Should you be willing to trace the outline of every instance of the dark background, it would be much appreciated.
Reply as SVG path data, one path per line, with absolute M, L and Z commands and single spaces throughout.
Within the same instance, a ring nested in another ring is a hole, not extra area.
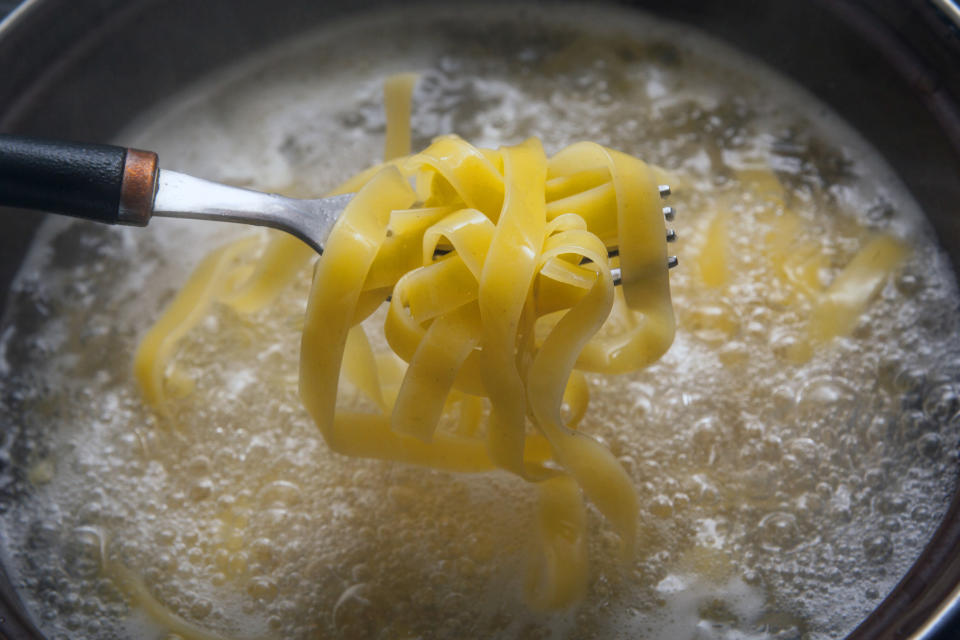
M 20 1 L 14 0 L 0 0 L 0 18 L 4 17 L 18 5 Z

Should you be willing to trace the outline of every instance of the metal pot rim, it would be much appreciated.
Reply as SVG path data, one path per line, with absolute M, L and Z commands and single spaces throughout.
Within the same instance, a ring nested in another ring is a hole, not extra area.
M 863 640 L 880 637 L 908 637 L 914 640 L 930 640 L 952 628 L 960 617 L 960 486 L 958 486 L 942 522 L 912 567 L 884 600 L 848 637 L 852 640 Z M 855 0 L 818 0 L 821 4 L 865 39 L 880 45 L 890 64 L 902 74 L 911 74 L 908 80 L 918 91 L 919 97 L 953 141 L 954 151 L 960 155 L 960 109 L 957 105 L 958 95 L 931 78 L 927 64 L 922 55 L 899 38 L 890 38 L 889 25 L 878 24 L 876 15 L 870 14 L 868 2 Z M 69 0 L 25 0 L 0 22 L 0 42 L 17 35 L 32 22 L 59 10 L 65 14 L 71 9 Z M 21 606 L 15 593 L 6 580 L 0 579 L 0 626 L 14 638 L 42 638 Z M 911 4 L 923 14 L 929 25 L 939 20 L 957 40 L 949 46 L 960 53 L 960 7 L 952 0 L 916 0 Z M 103 5 L 119 5 L 119 0 L 111 0 Z

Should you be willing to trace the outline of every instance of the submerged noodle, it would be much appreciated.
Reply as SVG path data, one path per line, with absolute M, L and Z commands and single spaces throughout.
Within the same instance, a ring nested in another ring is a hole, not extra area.
M 658 359 L 672 343 L 675 325 L 670 298 L 657 170 L 632 157 L 589 143 L 574 144 L 549 159 L 537 139 L 498 149 L 480 149 L 453 135 L 440 137 L 420 153 L 409 155 L 409 106 L 414 79 L 407 75 L 387 82 L 387 163 L 361 173 L 331 193 L 357 192 L 335 225 L 315 267 L 301 343 L 300 396 L 331 450 L 347 455 L 390 460 L 459 472 L 506 470 L 538 484 L 540 557 L 530 564 L 526 587 L 528 603 L 536 609 L 564 608 L 580 600 L 587 587 L 585 495 L 619 533 L 625 558 L 633 550 L 638 514 L 636 491 L 617 458 L 597 440 L 576 430 L 590 397 L 583 371 L 615 373 L 637 370 Z M 143 341 L 136 357 L 135 375 L 148 403 L 160 409 L 170 400 L 170 362 L 176 343 L 217 299 L 244 314 L 262 308 L 310 262 L 310 252 L 294 237 L 274 233 L 256 261 L 248 238 L 210 255 Z M 390 297 L 382 332 L 394 354 L 375 352 L 361 323 Z M 342 410 L 337 405 L 341 374 L 372 406 L 369 412 Z M 624 287 L 614 287 L 607 250 L 617 246 Z

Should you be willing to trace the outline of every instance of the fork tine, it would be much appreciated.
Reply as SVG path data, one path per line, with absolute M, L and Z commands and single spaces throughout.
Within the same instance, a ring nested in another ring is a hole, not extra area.
M 622 284 L 622 273 L 620 267 L 611 268 L 611 273 L 614 285 L 617 286 Z M 668 269 L 672 269 L 678 266 L 679 262 L 677 256 L 668 256 L 667 263 Z

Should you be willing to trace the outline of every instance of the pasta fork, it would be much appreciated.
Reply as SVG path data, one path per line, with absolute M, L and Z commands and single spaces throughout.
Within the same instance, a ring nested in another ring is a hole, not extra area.
M 0 205 L 67 215 L 105 223 L 144 227 L 155 216 L 239 223 L 273 228 L 292 234 L 320 253 L 337 219 L 352 198 L 353 193 L 317 199 L 298 199 L 231 186 L 160 168 L 157 153 L 109 145 L 83 144 L 0 134 Z M 676 216 L 672 206 L 664 206 L 662 211 L 667 222 Z M 670 186 L 659 185 L 660 198 L 670 196 Z M 667 243 L 676 240 L 676 231 L 669 229 L 666 236 Z M 667 263 L 670 269 L 678 265 L 677 256 L 670 256 Z M 615 267 L 612 271 L 616 284 L 620 284 L 620 269 Z M 615 248 L 609 255 L 618 255 Z

